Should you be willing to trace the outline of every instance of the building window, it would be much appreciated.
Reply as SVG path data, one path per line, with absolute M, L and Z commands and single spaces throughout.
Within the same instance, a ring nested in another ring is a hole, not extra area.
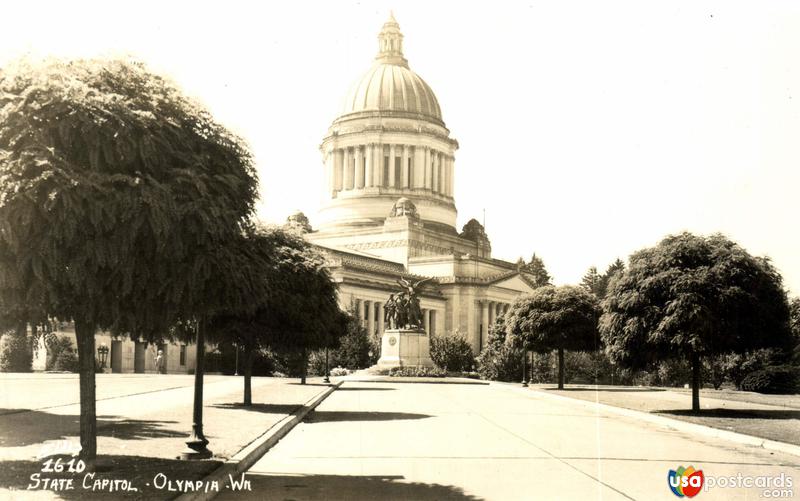
M 389 157 L 384 155 L 383 175 L 382 179 L 382 183 L 383 187 L 388 187 L 389 185 Z
M 180 365 L 185 367 L 186 363 L 186 345 L 181 345 L 180 348 Z

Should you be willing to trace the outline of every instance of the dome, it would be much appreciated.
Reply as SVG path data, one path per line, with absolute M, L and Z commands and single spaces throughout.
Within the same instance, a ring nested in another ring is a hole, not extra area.
M 440 106 L 430 86 L 420 77 L 409 69 L 407 60 L 403 57 L 402 46 L 403 37 L 393 16 L 384 24 L 379 36 L 379 52 L 373 65 L 352 87 L 345 100 L 341 115 L 366 112 L 395 112 L 433 118 L 438 122 L 442 121 Z
M 423 115 L 442 121 L 440 106 L 430 86 L 415 73 L 406 67 L 392 64 L 375 63 L 351 89 L 346 99 L 342 111 L 343 115 L 360 112 L 381 111 L 390 111 Z

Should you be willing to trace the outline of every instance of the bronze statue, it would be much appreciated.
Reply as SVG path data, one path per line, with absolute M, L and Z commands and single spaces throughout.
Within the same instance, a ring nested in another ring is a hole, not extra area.
M 418 328 L 422 327 L 422 314 L 418 294 L 423 284 L 433 279 L 430 278 L 423 279 L 412 283 L 404 278 L 399 278 L 397 282 L 403 290 L 399 293 L 390 295 L 389 299 L 385 305 L 385 320 L 388 322 L 391 329 L 406 328 Z

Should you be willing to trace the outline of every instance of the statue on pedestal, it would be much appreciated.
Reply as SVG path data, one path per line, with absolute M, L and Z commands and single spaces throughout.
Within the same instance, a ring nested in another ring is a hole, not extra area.
M 413 283 L 403 277 L 397 281 L 403 290 L 400 293 L 392 294 L 385 305 L 385 320 L 389 323 L 390 329 L 418 329 L 422 327 L 422 314 L 418 294 L 423 284 L 431 280 L 431 278 L 423 279 Z

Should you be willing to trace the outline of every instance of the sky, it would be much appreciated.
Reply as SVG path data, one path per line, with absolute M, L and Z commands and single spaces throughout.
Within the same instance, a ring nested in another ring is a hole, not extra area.
M 297 208 L 314 220 L 322 201 L 323 168 L 319 146 L 350 85 L 369 67 L 377 51 L 377 34 L 392 9 L 404 35 L 404 52 L 411 66 L 436 92 L 446 124 L 461 146 L 456 153 L 455 190 L 459 229 L 472 217 L 485 221 L 495 257 L 511 260 L 534 253 L 543 259 L 556 284 L 577 283 L 592 264 L 602 271 L 611 263 L 676 232 L 724 233 L 755 255 L 770 256 L 793 295 L 800 295 L 800 70 L 800 2 L 674 1 L 432 1 L 154 2 L 15 2 L 3 6 L 4 27 L 0 32 L 0 66 L 20 56 L 61 57 L 131 56 L 146 63 L 153 71 L 170 77 L 189 95 L 203 103 L 221 123 L 243 137 L 252 148 L 260 178 L 259 218 L 278 224 Z

